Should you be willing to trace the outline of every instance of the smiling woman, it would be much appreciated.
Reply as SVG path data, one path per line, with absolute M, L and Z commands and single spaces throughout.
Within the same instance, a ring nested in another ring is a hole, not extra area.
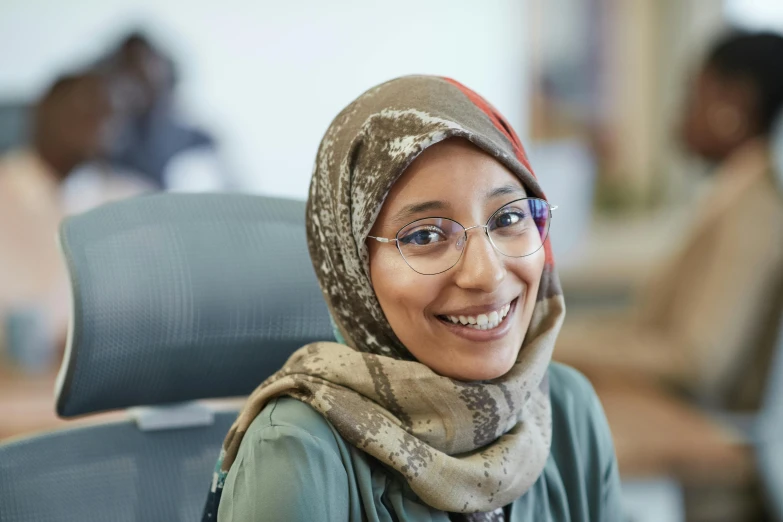
M 203 519 L 231 521 L 530 521 L 621 521 L 619 480 L 611 439 L 601 407 L 588 383 L 577 372 L 549 362 L 565 310 L 547 236 L 552 212 L 526 158 L 522 145 L 503 117 L 481 97 L 452 80 L 417 75 L 390 81 L 363 94 L 336 117 L 323 139 L 316 162 L 307 209 L 308 240 L 313 264 L 333 319 L 338 343 L 317 343 L 298 350 L 281 370 L 256 389 L 226 438 Z

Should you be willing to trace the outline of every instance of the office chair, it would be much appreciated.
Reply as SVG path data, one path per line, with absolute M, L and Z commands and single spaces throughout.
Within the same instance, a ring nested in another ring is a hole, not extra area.
M 222 441 L 237 411 L 220 411 L 194 400 L 246 395 L 283 364 L 292 351 L 310 342 L 333 339 L 328 313 L 312 269 L 305 240 L 303 202 L 247 195 L 161 194 L 113 203 L 65 220 L 59 236 L 73 288 L 73 311 L 66 352 L 56 386 L 56 412 L 63 417 L 76 417 L 109 410 L 129 409 L 129 420 L 57 431 L 0 444 L 0 522 L 96 521 L 196 521 L 201 515 Z

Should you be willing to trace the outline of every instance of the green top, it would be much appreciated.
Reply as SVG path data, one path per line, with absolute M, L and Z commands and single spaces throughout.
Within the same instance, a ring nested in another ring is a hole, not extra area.
M 381 465 L 377 460 L 346 442 L 324 417 L 309 406 L 292 398 L 283 397 L 271 401 L 252 423 L 241 444 L 238 455 L 227 476 L 218 512 L 218 522 L 389 522 L 398 521 L 421 522 L 449 522 L 449 514 L 431 508 L 419 500 L 398 472 Z M 511 505 L 509 522 L 548 521 L 569 522 L 622 520 L 620 481 L 610 432 L 600 403 L 588 381 L 573 369 L 554 363 L 549 368 L 553 431 L 551 452 L 544 471 L 532 488 Z

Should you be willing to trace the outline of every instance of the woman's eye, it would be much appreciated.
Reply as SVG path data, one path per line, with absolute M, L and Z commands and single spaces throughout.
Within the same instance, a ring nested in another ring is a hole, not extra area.
M 510 211 L 499 215 L 494 219 L 492 224 L 491 229 L 504 228 L 512 226 L 522 221 L 524 217 L 522 213 L 518 212 Z
M 436 230 L 424 229 L 420 229 L 407 234 L 400 240 L 405 244 L 421 246 L 429 245 L 446 239 L 443 233 Z

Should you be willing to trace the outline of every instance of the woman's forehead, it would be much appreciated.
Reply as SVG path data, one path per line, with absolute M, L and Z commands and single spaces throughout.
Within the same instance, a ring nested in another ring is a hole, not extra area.
M 395 183 L 389 193 L 384 204 L 385 214 L 396 212 L 403 207 L 422 205 L 426 202 L 438 201 L 452 207 L 472 207 L 476 205 L 491 204 L 503 199 L 508 200 L 514 197 L 525 197 L 526 192 L 520 179 L 501 163 L 485 152 L 463 139 L 450 139 L 432 146 L 420 154 Z

